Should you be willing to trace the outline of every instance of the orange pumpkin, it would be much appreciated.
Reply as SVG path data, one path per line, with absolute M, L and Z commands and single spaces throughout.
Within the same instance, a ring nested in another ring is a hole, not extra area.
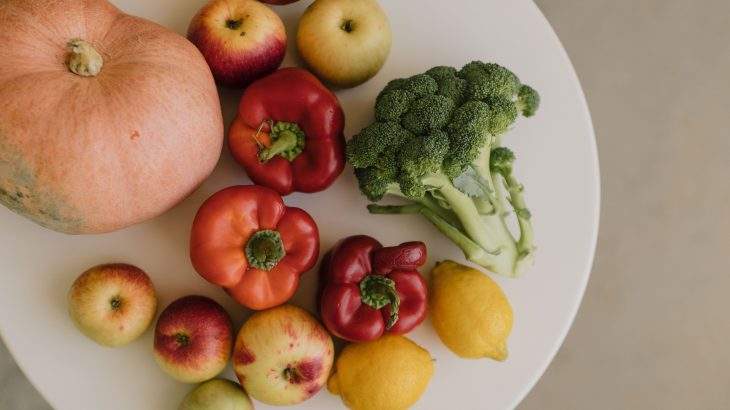
M 219 158 L 223 140 L 223 125 L 219 99 L 210 70 L 196 48 L 184 38 L 152 22 L 123 13 L 105 0 L 0 0 L 0 7 L 0 167 L 0 203 L 46 227 L 66 233 L 95 233 L 111 231 L 147 220 L 166 211 L 190 194 L 212 171 Z

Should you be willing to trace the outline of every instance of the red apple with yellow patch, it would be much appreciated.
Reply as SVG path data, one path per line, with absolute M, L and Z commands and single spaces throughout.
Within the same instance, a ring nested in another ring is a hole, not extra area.
M 157 307 L 157 299 L 152 282 L 144 271 L 134 266 L 126 264 L 107 264 L 94 267 L 84 272 L 75 280 L 68 294 L 69 313 L 76 326 L 87 336 L 103 346 L 114 347 L 125 345 L 141 336 L 154 320 Z
M 196 45 L 205 58 L 217 82 L 222 85 L 234 88 L 241 88 L 277 69 L 283 60 L 286 52 L 287 37 L 283 22 L 271 8 L 256 0 L 213 0 L 203 7 L 192 20 L 188 29 L 188 39 Z
M 298 404 L 308 399 L 320 391 L 325 384 L 332 368 L 334 355 L 333 341 L 327 331 L 311 314 L 300 308 L 290 305 L 284 305 L 255 313 L 242 327 L 238 334 L 234 348 L 233 363 L 236 374 L 244 388 L 252 398 L 267 404 L 280 406 Z
M 204 296 L 187 296 L 172 302 L 161 314 L 155 327 L 154 355 L 157 362 L 162 369 L 176 380 L 187 383 L 199 383 L 213 378 L 225 368 L 230 357 L 233 336 L 231 319 L 227 312 L 216 302 Z

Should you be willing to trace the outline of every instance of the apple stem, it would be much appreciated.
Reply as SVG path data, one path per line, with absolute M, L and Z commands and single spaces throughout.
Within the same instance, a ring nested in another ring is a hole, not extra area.
M 178 344 L 182 346 L 185 346 L 189 345 L 190 339 L 189 341 L 189 336 L 183 333 L 178 333 L 176 334 L 175 335 L 175 339 Z
M 269 147 L 262 149 L 259 153 L 259 159 L 265 163 L 278 154 L 289 161 L 292 161 L 303 151 L 305 143 L 305 134 L 296 123 L 280 122 L 276 122 L 271 126 L 270 135 L 272 143 Z
M 391 279 L 381 275 L 372 274 L 365 277 L 359 284 L 361 297 L 362 302 L 374 309 L 378 310 L 390 304 L 390 316 L 386 328 L 389 329 L 397 322 L 399 316 L 398 314 L 400 302 L 399 296 L 395 288 L 395 282 Z
M 117 296 L 116 296 L 111 299 L 110 303 L 112 310 L 117 310 L 121 307 L 122 303 L 119 297 Z
M 289 382 L 294 384 L 298 384 L 301 378 L 301 377 L 295 368 L 289 366 L 284 369 L 283 373 L 283 377 Z
M 348 33 L 352 32 L 354 29 L 354 24 L 353 20 L 349 19 L 344 21 L 341 27 L 341 29 Z
M 240 28 L 244 20 L 240 19 L 235 20 L 233 19 L 227 19 L 226 22 L 226 27 L 232 30 L 236 30 Z

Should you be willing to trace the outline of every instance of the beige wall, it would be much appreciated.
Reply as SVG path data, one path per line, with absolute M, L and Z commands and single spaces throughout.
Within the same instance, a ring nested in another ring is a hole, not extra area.
M 568 50 L 586 91 L 597 133 L 603 180 L 603 209 L 597 257 L 584 302 L 566 342 L 542 380 L 520 407 L 524 410 L 619 409 L 730 409 L 730 0 L 537 0 Z

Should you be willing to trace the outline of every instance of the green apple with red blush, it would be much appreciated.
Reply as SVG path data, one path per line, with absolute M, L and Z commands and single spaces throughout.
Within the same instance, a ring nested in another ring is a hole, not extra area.
M 161 369 L 176 380 L 186 383 L 199 383 L 213 378 L 224 370 L 230 357 L 233 337 L 231 318 L 221 305 L 207 297 L 194 295 L 180 298 L 169 305 L 161 314 L 155 327 L 154 350 L 154 357 Z
M 188 29 L 188 39 L 199 49 L 206 60 L 218 84 L 233 88 L 242 88 L 277 69 L 283 60 L 286 53 L 287 36 L 284 24 L 278 15 L 268 6 L 256 0 L 211 0 L 192 19 Z
M 333 364 L 334 350 L 332 338 L 323 326 L 307 311 L 292 305 L 283 305 L 255 313 L 244 323 L 237 336 L 234 348 L 233 359 L 234 370 L 242 385 L 251 397 L 266 404 L 280 406 L 298 404 L 314 396 L 325 385 Z
M 157 299 L 153 285 L 149 277 L 143 270 L 131 265 L 118 263 L 95 266 L 82 273 L 74 282 L 68 294 L 68 310 L 73 321 L 80 331 L 98 344 L 109 347 L 116 347 L 126 345 L 141 336 L 154 320 L 157 308 Z
M 237 383 L 224 379 L 213 379 L 199 385 L 186 396 L 178 408 L 178 410 L 253 410 L 254 406 L 248 396 Z

